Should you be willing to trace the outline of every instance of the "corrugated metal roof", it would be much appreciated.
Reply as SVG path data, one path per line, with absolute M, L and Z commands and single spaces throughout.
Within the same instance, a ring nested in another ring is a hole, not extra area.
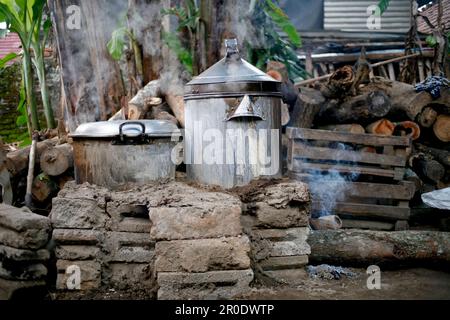
M 382 15 L 380 29 L 370 30 L 367 25 L 369 15 L 367 11 L 370 6 L 377 5 L 379 1 L 375 0 L 361 0 L 357 1 L 341 0 L 325 0 L 324 7 L 324 30 L 356 31 L 391 32 L 405 33 L 409 30 L 410 22 L 410 0 L 391 0 L 390 4 L 386 12 Z
M 434 4 L 421 12 L 421 14 L 427 17 L 434 26 L 437 26 L 438 8 L 438 4 Z M 450 30 L 450 0 L 443 0 L 442 2 L 443 10 L 443 14 L 442 21 L 447 32 Z M 418 18 L 418 30 L 423 33 L 428 34 L 432 34 L 432 28 L 428 26 L 422 18 Z
M 13 33 L 9 33 L 5 38 L 0 38 L 0 59 L 1 59 L 10 53 L 19 53 L 22 51 L 20 38 L 17 34 Z

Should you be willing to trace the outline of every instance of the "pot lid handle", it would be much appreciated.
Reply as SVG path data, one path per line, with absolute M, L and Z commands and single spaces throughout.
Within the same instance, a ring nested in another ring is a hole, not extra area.
M 241 58 L 239 52 L 238 46 L 238 42 L 236 38 L 232 38 L 234 39 L 225 39 L 226 55 L 226 59 L 229 60 L 238 60 Z

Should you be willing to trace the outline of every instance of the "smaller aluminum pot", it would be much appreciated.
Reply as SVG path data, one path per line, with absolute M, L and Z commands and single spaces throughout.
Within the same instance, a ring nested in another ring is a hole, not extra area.
M 112 121 L 81 124 L 72 135 L 74 156 L 75 179 L 78 184 L 87 182 L 112 189 L 116 189 L 127 184 L 143 185 L 150 182 L 175 178 L 176 165 L 174 161 L 175 151 L 181 135 L 179 130 L 172 122 L 155 120 L 143 120 L 139 121 Z

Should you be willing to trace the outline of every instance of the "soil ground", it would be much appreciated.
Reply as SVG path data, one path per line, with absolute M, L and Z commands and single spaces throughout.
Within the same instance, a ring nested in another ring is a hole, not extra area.
M 450 273 L 422 268 L 412 269 L 389 271 L 381 271 L 381 290 L 369 290 L 366 285 L 367 277 L 365 270 L 361 269 L 350 269 L 358 275 L 353 278 L 349 278 L 343 277 L 338 280 L 310 279 L 302 281 L 295 287 L 280 287 L 269 289 L 254 289 L 245 299 L 268 300 L 276 300 L 280 299 L 287 300 L 316 300 L 320 299 L 329 300 L 340 300 L 344 299 L 357 300 L 377 300 L 381 299 L 388 300 L 416 300 L 414 299 L 426 300 L 430 299 L 437 300 L 450 300 Z
M 350 278 L 343 276 L 340 280 L 310 279 L 300 280 L 296 286 L 279 286 L 271 288 L 255 288 L 241 299 L 250 300 L 383 300 L 450 300 L 450 273 L 422 268 L 413 269 L 382 271 L 381 276 L 381 290 L 368 290 L 366 283 L 367 279 L 366 270 L 362 269 L 350 269 L 357 276 Z M 53 293 L 47 298 L 53 300 L 119 300 L 126 299 L 137 300 L 154 299 L 154 297 L 141 292 L 109 290 L 105 292 L 94 291 L 86 294 Z

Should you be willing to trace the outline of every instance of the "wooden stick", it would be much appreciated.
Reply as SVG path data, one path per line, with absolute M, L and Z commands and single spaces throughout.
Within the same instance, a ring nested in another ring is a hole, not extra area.
M 373 64 L 371 64 L 371 68 L 377 67 L 395 62 L 401 61 L 407 59 L 415 57 L 421 55 L 418 53 L 414 53 L 416 54 L 412 54 L 404 56 L 391 59 Z M 295 87 L 299 87 L 307 85 L 318 81 L 325 80 L 331 77 L 333 73 L 326 75 L 307 80 L 301 81 L 295 84 Z
M 32 144 L 30 149 L 29 160 L 28 172 L 27 179 L 27 183 L 25 199 L 25 205 L 30 209 L 32 209 L 32 189 L 34 178 L 34 171 L 36 155 L 36 147 L 39 136 L 39 132 L 34 132 L 32 136 Z

